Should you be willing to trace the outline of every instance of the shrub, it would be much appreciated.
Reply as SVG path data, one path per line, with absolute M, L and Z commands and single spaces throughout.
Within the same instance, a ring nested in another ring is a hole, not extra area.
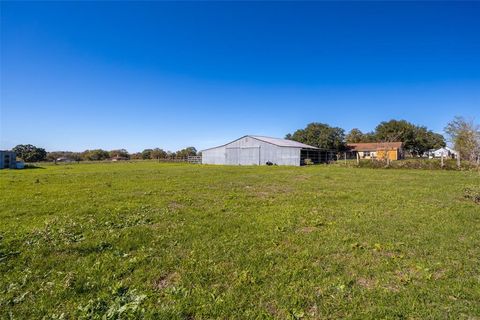
M 387 164 L 387 162 L 382 160 L 368 160 L 362 159 L 357 166 L 356 160 L 347 160 L 346 165 L 348 167 L 377 168 L 407 169 L 411 169 L 438 170 L 442 169 L 445 170 L 474 170 L 479 168 L 475 164 L 468 161 L 462 161 L 460 168 L 458 168 L 456 160 L 452 159 L 444 160 L 444 166 L 442 167 L 440 159 L 435 159 L 416 158 L 412 159 L 405 159 L 401 160 L 391 161 Z M 335 163 L 340 166 L 345 166 L 345 162 L 340 160 Z
M 304 159 L 304 164 L 307 165 L 313 165 L 314 163 L 311 159 L 307 158 L 308 159 Z

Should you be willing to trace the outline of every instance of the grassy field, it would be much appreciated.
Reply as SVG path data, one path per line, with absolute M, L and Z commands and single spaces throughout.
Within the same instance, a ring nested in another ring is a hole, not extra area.
M 291 167 L 231 167 L 142 162 L 45 166 L 40 169 L 0 171 L 0 319 L 73 318 L 99 319 L 136 318 L 170 319 L 333 318 L 429 318 L 480 319 L 480 206 L 464 197 L 464 187 L 480 185 L 480 175 L 474 172 L 366 169 L 319 166 L 297 168 Z

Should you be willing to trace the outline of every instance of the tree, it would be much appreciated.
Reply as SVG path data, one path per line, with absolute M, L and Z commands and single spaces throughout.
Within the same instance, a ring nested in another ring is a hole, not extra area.
M 446 146 L 445 139 L 441 134 L 435 133 L 433 131 L 429 130 L 425 127 L 421 126 L 414 126 L 414 139 L 412 145 L 411 143 L 411 148 L 410 152 L 415 155 L 422 155 L 426 152 L 433 149 L 437 149 Z
M 346 142 L 349 143 L 358 143 L 362 142 L 363 138 L 363 132 L 360 130 L 356 128 L 354 128 L 350 130 L 350 131 L 346 136 Z
M 78 161 L 82 160 L 82 154 L 77 152 L 65 151 L 55 151 L 51 152 L 48 152 L 47 155 L 47 160 L 52 161 L 54 161 L 59 158 L 65 158 L 74 161 Z
M 82 159 L 82 154 L 79 152 L 70 152 L 64 156 L 68 157 L 67 158 L 77 161 L 81 161 Z
M 411 154 L 416 156 L 420 156 L 425 152 L 429 150 L 445 146 L 445 140 L 443 136 L 430 130 L 423 126 L 418 126 L 404 120 L 391 120 L 387 122 L 382 122 L 375 128 L 375 135 L 377 139 L 377 142 L 390 142 L 401 141 L 405 150 Z
M 376 134 L 373 132 L 368 132 L 363 135 L 363 138 L 361 142 L 374 142 L 378 141 Z
M 162 149 L 158 148 L 156 148 L 150 151 L 150 155 L 151 159 L 156 159 L 167 158 L 167 152 Z
M 151 154 L 153 150 L 151 149 L 144 149 L 141 153 L 141 158 L 145 160 L 147 159 L 151 159 Z
M 46 159 L 47 153 L 44 148 L 39 148 L 35 146 L 29 144 L 27 145 L 18 145 L 12 149 L 16 154 L 17 156 L 26 162 L 37 162 L 42 161 Z
M 444 136 L 438 133 L 435 133 L 431 131 L 429 131 L 429 140 L 432 147 L 430 148 L 433 149 L 437 149 L 442 148 L 446 146 L 446 140 Z
M 95 149 L 93 150 L 86 150 L 82 153 L 82 157 L 84 160 L 93 161 L 98 161 L 108 159 L 110 156 L 109 152 L 101 149 Z
M 127 150 L 125 149 L 116 149 L 118 150 L 113 150 L 109 151 L 109 157 L 111 158 L 118 157 L 125 158 L 129 158 L 129 154 Z
M 296 131 L 292 134 L 287 134 L 285 138 L 296 141 L 324 149 L 340 151 L 345 150 L 345 134 L 343 129 L 336 127 L 331 127 L 327 124 L 319 123 L 309 123 L 305 129 L 300 129 Z
M 360 130 L 358 128 L 354 128 L 350 130 L 350 132 L 346 135 L 346 139 L 345 137 L 347 143 L 358 143 L 371 142 L 375 142 L 376 140 L 375 133 L 372 132 L 364 133 Z
M 130 159 L 134 159 L 138 160 L 143 159 L 142 153 L 140 152 L 136 152 L 138 153 L 134 153 L 130 154 Z
M 475 161 L 479 159 L 480 155 L 480 126 L 472 121 L 474 120 L 467 120 L 460 116 L 456 116 L 451 122 L 449 122 L 445 128 L 445 133 L 449 136 L 450 140 L 454 145 L 454 148 L 459 152 L 462 159 L 468 159 L 471 161 Z
M 414 140 L 414 125 L 404 120 L 391 120 L 382 122 L 375 128 L 375 132 L 378 142 L 386 142 L 403 141 L 405 149 L 410 150 Z
M 197 151 L 195 147 L 187 147 L 187 148 L 177 151 L 175 155 L 176 158 L 186 158 L 189 156 L 195 156 L 197 153 Z
M 55 151 L 51 152 L 48 152 L 46 158 L 49 161 L 54 161 L 59 158 L 62 157 L 63 157 L 64 153 L 63 151 Z

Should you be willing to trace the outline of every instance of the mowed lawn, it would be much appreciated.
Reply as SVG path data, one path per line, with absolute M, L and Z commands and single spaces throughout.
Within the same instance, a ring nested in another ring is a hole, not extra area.
M 2 170 L 0 176 L 0 319 L 27 319 L 128 318 L 177 319 L 334 318 L 429 318 L 480 319 L 480 206 L 464 197 L 464 187 L 480 185 L 480 175 L 474 172 L 367 169 L 320 166 L 306 167 L 233 167 L 140 162 L 61 165 L 23 170 Z

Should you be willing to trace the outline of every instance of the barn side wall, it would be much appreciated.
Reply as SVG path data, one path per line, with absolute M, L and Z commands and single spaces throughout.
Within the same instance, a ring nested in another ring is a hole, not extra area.
M 281 147 L 249 137 L 244 137 L 223 146 L 202 151 L 202 164 L 230 164 L 234 165 L 243 164 L 250 164 L 265 165 L 268 161 L 278 165 L 283 165 L 300 166 L 300 148 L 285 147 Z M 239 152 L 249 153 L 251 160 L 254 155 L 256 160 L 246 163 L 241 163 L 243 160 Z M 243 150 L 244 151 L 234 152 L 237 150 Z M 227 157 L 227 151 L 228 153 L 228 160 Z
M 226 150 L 224 146 L 222 147 L 213 148 L 211 149 L 202 151 L 202 164 L 215 164 L 222 165 L 226 164 L 225 161 L 225 154 Z

